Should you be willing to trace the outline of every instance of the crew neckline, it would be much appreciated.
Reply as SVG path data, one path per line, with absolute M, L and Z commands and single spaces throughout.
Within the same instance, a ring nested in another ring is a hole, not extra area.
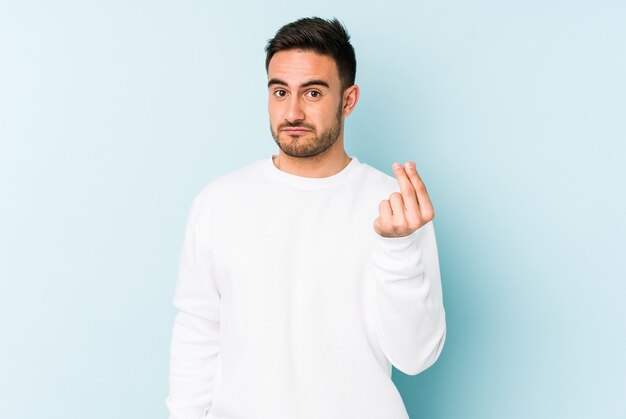
M 300 189 L 317 189 L 334 187 L 339 185 L 346 181 L 358 168 L 361 164 L 357 157 L 353 156 L 348 156 L 351 160 L 342 170 L 335 174 L 330 176 L 318 178 L 299 176 L 285 172 L 276 167 L 272 159 L 278 155 L 271 154 L 263 163 L 263 167 L 266 174 L 270 179 L 278 183 Z

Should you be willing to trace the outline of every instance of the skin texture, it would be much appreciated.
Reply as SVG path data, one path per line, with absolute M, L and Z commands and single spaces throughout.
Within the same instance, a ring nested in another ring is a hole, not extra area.
M 270 61 L 268 68 L 268 107 L 271 134 L 279 147 L 279 153 L 274 159 L 275 166 L 284 172 L 305 177 L 329 177 L 339 172 L 351 161 L 344 148 L 344 120 L 354 110 L 360 94 L 359 87 L 355 84 L 342 91 L 337 66 L 331 57 L 313 52 L 295 49 L 277 52 Z M 394 163 L 392 167 L 401 191 L 393 193 L 379 203 L 379 215 L 373 222 L 373 229 L 382 237 L 401 237 L 409 235 L 434 218 L 434 211 L 425 186 L 416 170 L 414 162 L 409 161 L 402 165 Z M 288 131 L 295 128 L 307 130 L 303 132 Z
M 416 170 L 415 162 L 409 161 L 402 166 L 398 163 L 393 164 L 393 171 L 399 183 L 401 192 L 392 193 L 389 198 L 380 202 L 379 207 L 379 216 L 374 221 L 374 230 L 383 237 L 401 237 L 409 235 L 434 218 L 434 210 L 425 186 Z
M 279 153 L 274 162 L 279 169 L 292 174 L 309 177 L 327 177 L 339 172 L 351 161 L 343 146 L 343 121 L 352 111 L 358 100 L 359 94 L 359 87 L 355 84 L 341 93 L 341 85 L 336 64 L 331 57 L 301 50 L 289 50 L 276 53 L 270 61 L 268 68 L 268 108 L 272 135 L 279 146 Z M 302 127 L 311 131 L 300 134 L 289 134 L 285 128 Z M 305 84 L 318 80 L 329 86 L 317 84 L 305 86 Z

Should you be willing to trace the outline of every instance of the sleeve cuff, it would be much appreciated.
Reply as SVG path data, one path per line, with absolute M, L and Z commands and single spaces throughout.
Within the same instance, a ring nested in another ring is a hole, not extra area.
M 418 241 L 417 233 L 415 232 L 407 236 L 399 237 L 384 237 L 375 233 L 372 257 L 374 268 L 378 278 L 384 280 L 389 280 L 404 279 L 419 276 L 425 267 L 421 264 L 422 253 Z
M 416 238 L 417 230 L 407 236 L 399 237 L 385 237 L 380 235 L 374 230 L 374 235 L 375 245 L 389 252 L 403 252 L 410 251 L 411 247 L 416 248 L 417 241 Z

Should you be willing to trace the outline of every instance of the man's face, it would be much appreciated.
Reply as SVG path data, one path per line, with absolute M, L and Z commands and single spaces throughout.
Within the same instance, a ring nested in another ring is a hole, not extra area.
M 341 135 L 343 130 L 342 98 L 343 94 L 336 64 L 331 57 L 309 51 L 295 50 L 287 50 L 276 53 L 270 61 L 268 68 L 268 85 L 269 95 L 268 106 L 272 136 L 282 151 L 291 157 L 308 157 L 315 156 L 329 149 Z

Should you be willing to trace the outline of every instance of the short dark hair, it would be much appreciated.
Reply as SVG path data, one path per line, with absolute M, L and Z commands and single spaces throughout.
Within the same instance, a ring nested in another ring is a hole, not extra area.
M 287 24 L 280 28 L 272 39 L 269 39 L 265 48 L 266 54 L 266 71 L 268 71 L 270 61 L 274 54 L 282 50 L 301 49 L 307 51 L 311 51 L 334 58 L 342 85 L 342 91 L 354 84 L 356 71 L 356 61 L 354 49 L 350 43 L 350 36 L 344 26 L 335 18 L 327 20 L 317 17 L 303 18 Z

